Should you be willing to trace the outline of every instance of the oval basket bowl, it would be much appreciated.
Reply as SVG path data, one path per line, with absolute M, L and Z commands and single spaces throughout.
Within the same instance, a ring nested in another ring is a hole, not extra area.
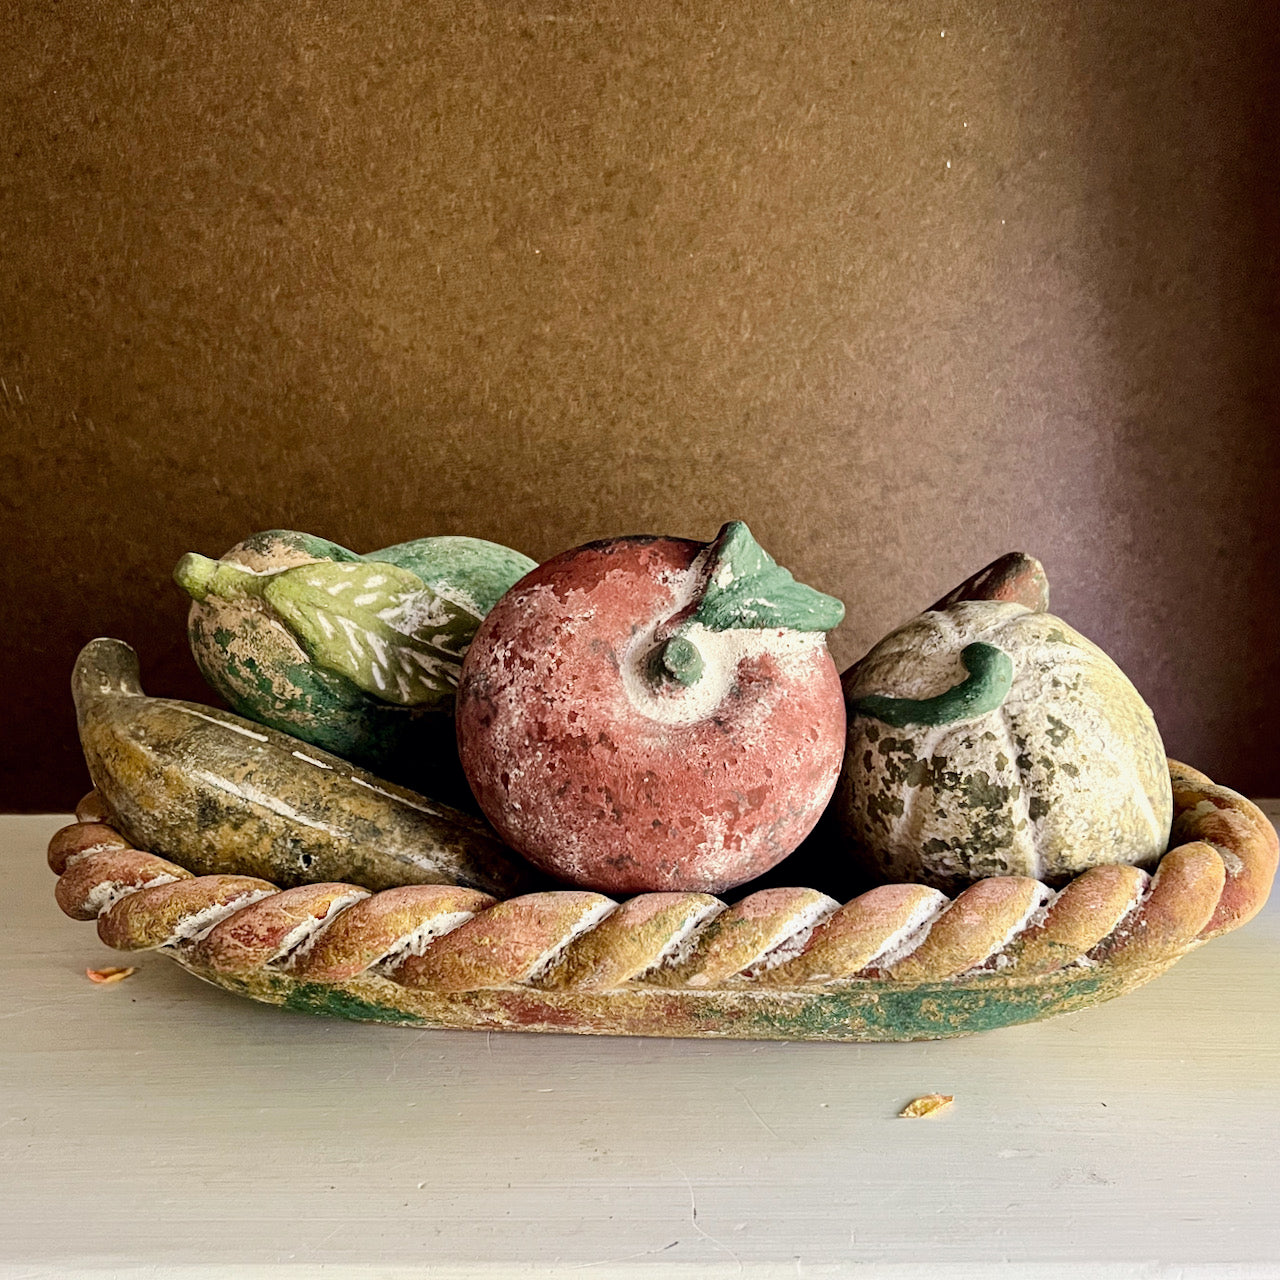
M 1094 867 L 1055 892 L 1036 880 L 1003 876 L 980 881 L 953 898 L 916 884 L 883 885 L 842 905 L 812 889 L 763 889 L 729 906 L 704 894 L 643 894 L 620 903 L 588 891 L 549 891 L 500 900 L 453 885 L 406 885 L 374 893 L 350 884 L 311 884 L 285 889 L 247 875 L 198 875 L 129 843 L 110 826 L 110 813 L 96 792 L 80 803 L 76 823 L 56 833 L 48 850 L 60 907 L 75 919 L 96 919 L 100 939 L 121 951 L 160 950 L 197 976 L 237 995 L 303 1012 L 418 1027 L 686 1037 L 900 1042 L 958 1036 L 1074 1011 L 1114 998 L 1160 974 L 1187 952 L 1249 920 L 1265 902 L 1277 865 L 1277 833 L 1258 807 L 1185 765 L 1170 761 L 1176 810 L 1171 846 L 1152 875 L 1128 866 Z

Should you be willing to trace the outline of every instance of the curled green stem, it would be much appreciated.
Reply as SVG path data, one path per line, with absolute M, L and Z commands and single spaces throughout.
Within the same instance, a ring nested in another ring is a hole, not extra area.
M 965 647 L 960 654 L 961 662 L 969 674 L 965 680 L 933 698 L 919 700 L 879 695 L 869 695 L 851 701 L 848 713 L 869 716 L 899 728 L 911 725 L 938 726 L 975 718 L 993 711 L 1002 705 L 1012 686 L 1013 664 L 1008 654 L 995 646 L 981 642 L 974 642 Z

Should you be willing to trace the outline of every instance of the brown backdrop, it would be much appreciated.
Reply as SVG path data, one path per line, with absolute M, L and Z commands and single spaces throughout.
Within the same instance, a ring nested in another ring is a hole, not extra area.
M 362 550 L 430 533 L 466 531 L 542 556 L 604 534 L 647 531 L 705 537 L 736 515 L 796 574 L 846 599 L 849 620 L 832 642 L 841 664 L 995 554 L 1022 547 L 1047 562 L 1057 610 L 1114 654 L 1155 708 L 1170 750 L 1251 793 L 1280 792 L 1277 655 L 1275 332 L 1275 35 L 1271 4 L 798 3 L 285 4 L 14 5 L 0 65 L 4 159 L 0 167 L 0 420 L 4 425 L 4 807 L 65 809 L 85 787 L 65 684 L 76 647 L 93 634 L 120 635 L 140 648 L 150 691 L 205 697 L 184 645 L 182 599 L 167 573 L 184 550 L 217 554 L 251 530 L 282 526 L 315 531 Z

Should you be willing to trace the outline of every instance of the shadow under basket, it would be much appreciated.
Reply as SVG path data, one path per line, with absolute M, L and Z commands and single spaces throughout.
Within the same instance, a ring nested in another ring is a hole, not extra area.
M 709 1038 L 892 1041 L 952 1037 L 1045 1018 L 1099 1004 L 1151 980 L 1196 947 L 1247 922 L 1265 903 L 1277 866 L 1276 830 L 1257 806 L 1185 765 L 1170 761 L 1175 810 L 1171 846 L 1152 875 L 1122 864 L 1092 868 L 1056 892 L 1032 878 L 993 876 L 950 898 L 919 884 L 880 885 L 842 905 L 812 888 L 766 888 L 729 905 L 702 893 L 648 893 L 617 903 L 599 894 L 564 889 L 500 899 L 455 885 L 406 885 L 373 892 L 350 884 L 307 884 L 285 889 L 250 875 L 199 875 L 123 839 L 97 792 L 82 800 L 75 823 L 54 835 L 49 852 L 61 908 L 76 919 L 96 919 L 101 940 L 122 951 L 159 950 L 202 979 L 237 995 L 307 1013 L 419 1027 Z

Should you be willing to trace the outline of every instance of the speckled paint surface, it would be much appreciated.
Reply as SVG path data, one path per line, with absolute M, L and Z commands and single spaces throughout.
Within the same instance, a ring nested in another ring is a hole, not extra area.
M 1173 801 L 1162 742 L 1150 709 L 1109 656 L 1055 616 L 1012 603 L 971 601 L 923 614 L 889 635 L 848 674 L 844 683 L 850 709 L 847 748 L 836 805 L 848 837 L 887 880 L 920 880 L 951 890 L 984 876 L 1024 875 L 1056 884 L 1091 866 L 1119 861 L 1151 867 L 1168 846 Z M 930 699 L 962 681 L 961 650 L 977 640 L 996 646 L 1013 661 L 1013 682 L 1003 704 L 988 713 L 952 723 L 894 725 L 856 709 L 867 697 Z
M 749 880 L 783 859 L 813 827 L 833 789 L 842 750 L 844 715 L 838 676 L 820 632 L 759 631 L 691 632 L 706 654 L 706 671 L 692 688 L 654 691 L 644 677 L 656 630 L 691 603 L 691 569 L 704 544 L 668 538 L 636 538 L 578 548 L 542 565 L 503 598 L 480 627 L 464 665 L 457 712 L 462 762 L 481 807 L 505 840 L 535 863 L 568 880 L 612 893 L 652 890 L 718 890 Z
M 471 797 L 457 760 L 451 697 L 440 705 L 402 705 L 373 696 L 344 675 L 311 659 L 299 640 L 261 597 L 210 595 L 192 602 L 188 615 L 188 634 L 193 656 L 207 683 L 238 713 L 339 755 L 358 765 L 462 807 L 471 807 Z M 226 552 L 220 560 L 262 574 L 322 561 L 342 563 L 380 562 L 411 571 L 433 590 L 460 598 L 480 616 L 536 562 L 513 550 L 478 539 L 462 537 L 423 538 L 362 555 L 320 537 L 290 530 L 272 530 L 252 535 Z
M 216 871 L 264 877 L 282 886 L 317 881 L 349 881 L 374 890 L 409 883 L 459 883 L 503 895 L 537 885 L 539 878 L 478 820 L 379 779 L 314 746 L 215 708 L 144 696 L 138 684 L 136 655 L 120 641 L 96 640 L 80 654 L 74 678 L 81 741 L 89 771 L 118 828 L 136 846 L 169 856 L 199 874 Z

